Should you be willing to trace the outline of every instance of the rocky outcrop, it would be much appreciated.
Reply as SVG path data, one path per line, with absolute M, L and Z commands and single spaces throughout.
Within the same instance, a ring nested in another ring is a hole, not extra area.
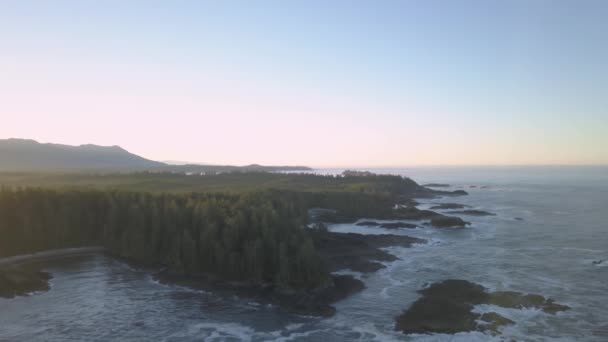
M 429 223 L 431 226 L 438 228 L 462 228 L 471 223 L 465 221 L 458 217 L 446 216 L 439 216 L 437 217 L 433 217 Z
M 433 193 L 437 195 L 446 196 L 464 196 L 469 194 L 467 192 L 463 190 L 447 191 L 442 191 L 434 190 Z
M 417 225 L 409 223 L 401 222 L 392 222 L 388 223 L 384 223 L 380 225 L 380 228 L 391 229 L 396 229 L 403 228 L 412 229 L 417 228 Z
M 428 183 L 421 186 L 433 188 L 440 187 L 450 187 L 450 185 L 449 184 L 439 183 Z
M 347 269 L 359 272 L 373 272 L 385 267 L 381 262 L 388 262 L 396 260 L 398 258 L 380 248 L 394 246 L 409 247 L 415 243 L 422 243 L 426 240 L 400 235 L 367 235 L 351 233 L 317 232 L 312 235 L 316 248 L 322 257 L 326 260 L 331 271 L 335 271 Z
M 549 314 L 553 314 L 569 309 L 569 307 L 555 302 L 542 296 L 509 291 L 495 292 L 489 292 L 480 285 L 463 280 L 451 279 L 436 283 L 420 291 L 422 297 L 412 304 L 409 309 L 396 318 L 396 324 L 395 329 L 404 333 L 445 333 L 452 334 L 460 332 L 479 331 L 487 331 L 496 333 L 500 327 L 514 323 L 513 321 L 494 312 L 490 312 L 482 314 L 473 311 L 475 305 L 488 304 L 509 308 L 535 308 L 540 309 Z
M 433 210 L 439 209 L 438 210 L 457 209 L 463 209 L 469 207 L 469 206 L 461 204 L 455 203 L 440 203 L 429 208 Z
M 495 216 L 496 214 L 480 210 L 455 210 L 446 212 L 448 214 L 458 214 L 462 215 L 479 216 Z
M 296 314 L 311 315 L 329 317 L 335 314 L 335 308 L 331 305 L 352 295 L 363 290 L 365 287 L 363 282 L 348 275 L 332 275 L 332 285 L 325 288 L 306 292 L 272 292 L 267 299 L 278 305 L 283 309 Z
M 26 296 L 33 292 L 42 291 L 47 291 L 50 289 L 49 285 L 49 280 L 53 277 L 49 273 L 38 270 L 34 268 L 22 266 L 23 267 L 8 267 L 0 268 L 0 297 L 7 298 L 11 298 L 19 296 Z
M 172 273 L 166 269 L 154 275 L 159 282 L 177 284 L 193 288 L 213 291 L 217 294 L 230 296 L 237 295 L 245 298 L 249 298 L 261 303 L 268 303 L 276 305 L 287 311 L 299 314 L 321 316 L 331 316 L 336 312 L 332 304 L 364 289 L 363 282 L 349 275 L 332 275 L 330 283 L 325 287 L 305 290 L 285 289 L 279 289 L 273 284 L 228 282 L 211 275 L 188 275 Z M 325 260 L 330 271 L 334 272 L 347 269 L 364 273 L 373 272 L 385 267 L 381 262 L 390 262 L 399 258 L 382 250 L 383 247 L 396 246 L 408 247 L 415 243 L 421 243 L 425 240 L 399 235 L 367 235 L 351 233 L 334 233 L 322 229 L 316 230 L 311 229 L 310 233 L 318 252 Z
M 362 221 L 355 224 L 358 226 L 365 226 L 369 227 L 380 226 L 380 224 L 379 222 L 371 221 Z

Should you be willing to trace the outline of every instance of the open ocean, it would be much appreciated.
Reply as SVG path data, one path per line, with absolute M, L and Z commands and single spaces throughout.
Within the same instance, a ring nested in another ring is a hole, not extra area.
M 407 175 L 419 183 L 449 183 L 452 189 L 465 189 L 469 196 L 428 200 L 421 200 L 423 209 L 433 203 L 457 202 L 497 214 L 489 217 L 462 216 L 473 224 L 465 229 L 445 230 L 429 228 L 390 230 L 343 224 L 329 226 L 332 231 L 371 234 L 401 234 L 424 238 L 429 243 L 408 248 L 395 247 L 387 249 L 401 259 L 387 264 L 387 268 L 364 276 L 354 273 L 365 282 L 366 289 L 336 305 L 337 315 L 327 319 L 287 314 L 276 309 L 238 298 L 225 298 L 209 293 L 159 284 L 145 273 L 103 256 L 75 257 L 47 262 L 44 267 L 54 275 L 49 292 L 13 299 L 0 299 L 0 341 L 349 341 L 497 341 L 514 339 L 520 341 L 608 341 L 608 167 L 532 167 L 422 168 L 370 170 L 374 172 Z M 448 278 L 463 279 L 479 283 L 492 290 L 508 290 L 540 294 L 570 306 L 571 310 L 552 315 L 533 309 L 518 310 L 484 306 L 475 307 L 477 311 L 495 311 L 516 322 L 495 336 L 478 333 L 462 333 L 454 335 L 405 335 L 394 331 L 394 317 L 410 306 L 419 296 L 417 290 L 430 283 Z M 338 173 L 343 170 L 318 170 L 319 173 Z M 607 260 L 599 265 L 592 264 L 594 260 Z

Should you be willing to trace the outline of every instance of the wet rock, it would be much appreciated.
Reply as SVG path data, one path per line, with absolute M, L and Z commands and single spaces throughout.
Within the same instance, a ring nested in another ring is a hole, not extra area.
M 417 225 L 409 223 L 401 222 L 394 222 L 392 223 L 384 223 L 380 225 L 380 228 L 393 229 L 405 228 L 412 229 L 417 228 Z
M 399 205 L 405 207 L 415 207 L 419 205 L 420 203 L 417 201 L 413 199 L 409 198 L 399 199 Z
M 419 333 L 417 334 L 432 333 L 443 333 L 452 334 L 460 332 L 474 331 L 477 327 L 476 319 L 480 316 L 472 312 L 473 306 L 468 304 L 451 300 L 447 298 L 427 298 L 423 297 L 415 302 L 410 308 L 396 319 L 396 330 L 400 331 L 406 334 Z
M 461 204 L 455 203 L 441 203 L 431 207 L 430 209 L 442 209 L 440 210 L 447 209 L 463 209 L 469 207 L 469 206 Z
M 512 291 L 500 291 L 489 294 L 488 300 L 488 304 L 491 304 L 507 308 L 515 308 L 519 309 L 528 308 L 537 308 L 542 310 L 547 313 L 554 314 L 558 312 L 568 310 L 568 306 L 555 303 L 553 299 L 549 299 L 537 294 L 524 294 Z
M 460 211 L 455 210 L 454 211 L 450 211 L 445 213 L 452 214 L 457 214 L 475 216 L 495 216 L 496 214 L 480 210 L 458 210 Z
M 211 275 L 186 275 L 163 271 L 154 275 L 154 279 L 164 284 L 175 284 L 190 288 L 213 292 L 214 296 L 229 298 L 237 297 L 249 299 L 264 305 L 269 304 L 275 305 L 286 311 L 298 314 L 328 317 L 334 315 L 336 311 L 332 304 L 364 289 L 363 282 L 349 275 L 332 275 L 329 283 L 324 287 L 312 289 L 304 289 L 278 288 L 272 283 L 265 284 L 242 282 L 232 282 L 224 281 Z
M 479 330 L 486 330 L 491 332 L 495 334 L 499 332 L 499 328 L 503 326 L 516 324 L 515 322 L 509 319 L 494 312 L 490 312 L 480 315 L 482 316 L 478 319 L 484 323 L 478 325 Z
M 441 196 L 461 196 L 468 195 L 468 193 L 467 192 L 463 190 L 447 191 L 433 190 L 433 194 Z
M 438 216 L 440 217 L 435 217 L 431 219 L 430 224 L 435 227 L 440 228 L 461 228 L 471 223 L 465 221 L 458 217 L 446 216 Z
M 594 265 L 600 265 L 604 263 L 604 260 L 595 260 L 591 263 Z
M 570 308 L 569 306 L 557 303 L 552 299 L 547 299 L 543 305 L 542 308 L 543 311 L 550 314 L 555 314 L 558 312 L 569 310 Z
M 365 287 L 363 282 L 349 275 L 332 275 L 332 285 L 325 288 L 307 292 L 286 292 L 272 295 L 272 299 L 280 304 L 281 308 L 290 312 L 298 314 L 322 316 L 327 317 L 333 316 L 337 310 L 331 304 L 335 303 L 363 290 Z
M 380 223 L 373 221 L 362 221 L 355 224 L 358 226 L 368 226 L 370 227 L 375 226 L 379 226 L 380 224 Z
M 34 268 L 22 266 L 24 267 L 12 267 L 0 268 L 0 297 L 7 298 L 12 298 L 18 296 L 24 296 L 37 291 L 48 291 L 50 288 L 49 281 L 52 277 L 49 273 L 38 270 Z
M 444 216 L 434 211 L 428 210 L 421 210 L 414 207 L 408 207 L 406 208 L 400 208 L 394 211 L 394 219 L 413 220 L 417 220 L 430 219 L 434 217 Z
M 515 217 L 514 219 L 518 221 L 523 221 L 524 219 L 520 217 Z
M 379 262 L 388 262 L 396 260 L 398 258 L 380 248 L 392 246 L 410 247 L 412 244 L 425 242 L 425 240 L 399 235 L 381 234 L 383 235 L 367 235 L 351 233 L 315 232 L 311 234 L 317 250 L 322 257 L 326 260 L 331 271 L 335 271 L 347 269 L 360 272 L 373 272 L 385 267 Z
M 513 321 L 494 312 L 480 314 L 473 312 L 474 306 L 481 304 L 490 304 L 508 308 L 538 308 L 548 313 L 553 314 L 557 312 L 567 310 L 567 306 L 556 303 L 552 300 L 539 295 L 522 293 L 510 291 L 505 291 L 490 293 L 480 285 L 463 280 L 449 279 L 432 285 L 419 291 L 423 296 L 412 304 L 409 309 L 396 318 L 395 329 L 406 333 L 453 333 L 473 331 L 489 331 L 496 333 L 500 327 L 514 323 Z
M 428 183 L 421 186 L 433 188 L 442 187 L 450 187 L 450 185 L 449 184 L 439 183 Z

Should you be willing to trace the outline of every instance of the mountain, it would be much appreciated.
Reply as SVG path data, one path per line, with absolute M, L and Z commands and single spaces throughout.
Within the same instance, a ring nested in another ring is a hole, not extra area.
M 207 163 L 192 162 L 175 160 L 163 160 L 162 162 L 169 165 L 176 165 L 180 166 L 187 165 L 212 165 Z
M 146 159 L 131 153 L 118 146 L 100 146 L 91 144 L 76 146 L 47 143 L 39 143 L 33 140 L 21 139 L 0 140 L 0 170 L 5 171 L 54 171 L 77 170 L 134 170 L 158 168 L 166 166 L 166 164 Z
M 88 144 L 77 146 L 47 143 L 40 143 L 36 141 L 27 139 L 0 139 L 0 171 L 148 171 L 156 171 L 200 174 L 230 172 L 252 172 L 297 171 L 312 170 L 304 166 L 264 166 L 255 164 L 244 166 L 210 165 L 192 164 L 176 165 L 150 160 L 131 153 L 118 146 L 101 146 Z

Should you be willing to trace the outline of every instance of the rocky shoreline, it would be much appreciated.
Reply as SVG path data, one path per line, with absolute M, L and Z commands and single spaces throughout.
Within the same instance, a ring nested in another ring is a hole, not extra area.
M 34 292 L 47 291 L 50 289 L 49 280 L 53 278 L 50 273 L 42 271 L 31 265 L 26 266 L 5 266 L 0 269 L 0 298 L 12 298 L 20 296 L 27 296 Z
M 49 282 L 52 277 L 50 273 L 41 270 L 37 262 L 46 260 L 79 255 L 93 254 L 104 252 L 104 247 L 88 247 L 70 248 L 51 250 L 3 258 L 0 258 L 0 298 L 12 298 L 22 296 L 27 296 L 33 293 L 48 291 L 50 288 Z
M 270 284 L 257 284 L 233 282 L 229 282 L 207 275 L 201 275 L 195 276 L 172 273 L 166 270 L 155 274 L 154 278 L 165 284 L 174 284 L 230 296 L 235 295 L 253 300 L 259 303 L 274 305 L 288 312 L 297 314 L 328 317 L 336 313 L 333 304 L 363 290 L 365 286 L 363 282 L 350 275 L 331 274 L 331 284 L 323 288 L 304 290 L 279 289 Z M 320 254 L 326 261 L 330 272 L 349 270 L 362 273 L 370 273 L 386 267 L 383 263 L 398 260 L 395 256 L 381 249 L 385 247 L 394 246 L 409 247 L 416 243 L 424 243 L 426 240 L 398 235 L 366 235 L 351 233 L 336 233 L 324 231 L 316 231 L 312 233 L 316 248 Z
M 427 242 L 422 239 L 401 235 L 386 234 L 370 235 L 351 233 L 339 233 L 328 231 L 325 224 L 348 223 L 363 227 L 376 227 L 390 230 L 401 229 L 412 229 L 425 226 L 441 229 L 463 228 L 470 224 L 457 216 L 445 215 L 432 210 L 446 210 L 444 214 L 479 216 L 494 216 L 495 214 L 471 208 L 467 205 L 455 203 L 436 203 L 428 210 L 416 208 L 419 204 L 412 196 L 402 195 L 389 215 L 375 217 L 343 215 L 334 210 L 318 208 L 309 211 L 310 221 L 309 231 L 317 251 L 324 261 L 331 275 L 325 286 L 312 289 L 300 289 L 278 288 L 272 283 L 229 282 L 210 275 L 196 275 L 176 273 L 158 265 L 142 265 L 118 258 L 151 274 L 153 278 L 164 284 L 175 284 L 230 297 L 234 295 L 264 304 L 269 304 L 291 313 L 325 317 L 333 316 L 336 310 L 333 304 L 363 290 L 366 284 L 351 275 L 336 274 L 342 271 L 369 273 L 385 268 L 387 263 L 399 260 L 396 256 L 383 249 L 392 246 L 406 247 Z M 476 313 L 475 306 L 485 304 L 514 309 L 535 308 L 552 315 L 570 308 L 540 295 L 508 291 L 490 292 L 482 286 L 465 280 L 449 279 L 431 285 L 419 291 L 422 296 L 405 311 L 395 319 L 395 329 L 406 334 L 419 333 L 427 334 L 477 331 L 497 334 L 500 328 L 515 322 L 495 312 Z M 49 289 L 49 281 L 53 276 L 30 265 L 4 265 L 0 261 L 0 297 L 11 298 Z M 467 195 L 466 191 L 442 191 L 427 189 L 414 197 L 460 196 Z M 59 251 L 48 251 L 38 255 L 33 259 L 67 255 Z M 20 262 L 31 261 L 33 256 L 20 256 L 12 258 Z M 419 222 L 413 224 L 402 220 Z
M 433 333 L 445 333 L 452 334 L 460 332 L 480 331 L 494 334 L 498 333 L 498 329 L 503 326 L 514 324 L 515 322 L 495 312 L 478 313 L 473 311 L 475 305 L 486 304 L 498 306 L 503 308 L 518 309 L 533 308 L 541 310 L 549 314 L 553 314 L 571 309 L 567 306 L 557 303 L 552 299 L 535 294 L 526 294 L 510 291 L 490 292 L 482 286 L 465 280 L 448 279 L 444 281 L 432 284 L 428 287 L 419 291 L 423 296 L 412 304 L 406 311 L 396 318 L 395 329 L 407 334 L 418 333 L 426 334 Z

